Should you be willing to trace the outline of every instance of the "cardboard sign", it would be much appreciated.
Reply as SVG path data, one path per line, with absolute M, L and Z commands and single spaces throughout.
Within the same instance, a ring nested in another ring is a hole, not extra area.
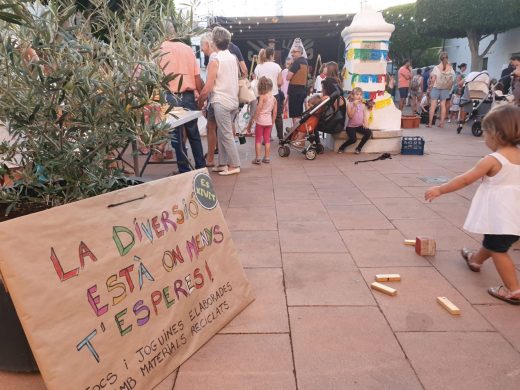
M 8 221 L 0 224 L 0 267 L 48 390 L 150 389 L 161 381 L 213 336 L 253 300 L 250 287 L 238 258 L 209 176 L 205 169 L 144 184 Z

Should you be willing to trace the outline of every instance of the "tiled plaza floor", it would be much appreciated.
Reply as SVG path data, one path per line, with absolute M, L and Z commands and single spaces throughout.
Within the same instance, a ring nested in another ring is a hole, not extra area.
M 451 125 L 445 128 L 407 130 L 406 135 L 423 135 L 427 141 L 425 156 L 395 156 L 390 160 L 355 165 L 354 161 L 373 157 L 365 155 L 338 155 L 330 151 L 310 162 L 296 151 L 282 160 L 274 149 L 272 164 L 252 165 L 253 139 L 239 147 L 244 167 L 240 175 L 231 177 L 213 176 L 220 202 L 244 267 L 257 296 L 257 300 L 156 388 L 160 390 L 225 389 L 441 389 L 485 389 L 520 390 L 520 308 L 501 303 L 488 295 L 485 288 L 501 283 L 492 263 L 485 265 L 480 274 L 470 273 L 457 252 L 463 246 L 478 248 L 480 237 L 464 232 L 461 227 L 477 185 L 443 197 L 430 204 L 424 203 L 423 194 L 428 185 L 421 178 L 432 176 L 452 177 L 467 169 L 488 152 L 481 138 L 473 137 L 467 129 L 459 136 Z M 40 376 L 0 373 L 0 389 L 44 389 Z M 418 257 L 412 248 L 403 245 L 403 239 L 428 234 L 436 239 L 438 254 L 430 258 Z M 399 292 L 394 298 L 369 289 L 376 273 L 400 273 L 403 281 L 391 283 Z M 446 296 L 462 310 L 461 316 L 451 316 L 435 302 L 437 296 Z M 148 167 L 146 176 L 158 179 L 174 169 L 165 165 Z M 520 271 L 520 248 L 518 244 L 513 255 Z

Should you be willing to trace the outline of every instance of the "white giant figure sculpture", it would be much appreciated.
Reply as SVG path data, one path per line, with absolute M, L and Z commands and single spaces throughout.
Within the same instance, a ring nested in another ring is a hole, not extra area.
M 302 41 L 301 38 L 295 38 L 289 52 L 288 57 L 292 58 L 292 54 L 291 53 L 294 49 L 298 47 L 303 49 L 303 57 L 307 59 L 307 53 L 304 46 Z
M 343 70 L 344 86 L 344 91 L 350 91 L 355 87 L 360 87 L 364 92 L 365 100 L 372 99 L 375 103 L 368 126 L 375 132 L 373 138 L 363 150 L 367 152 L 390 152 L 399 151 L 400 147 L 401 127 L 401 112 L 395 106 L 390 95 L 385 90 L 387 79 L 387 66 L 389 42 L 391 35 L 395 28 L 392 24 L 387 23 L 384 19 L 381 12 L 377 12 L 369 7 L 364 7 L 361 12 L 354 16 L 352 24 L 342 31 L 342 37 L 345 42 L 345 66 Z M 383 135 L 379 132 L 388 132 Z

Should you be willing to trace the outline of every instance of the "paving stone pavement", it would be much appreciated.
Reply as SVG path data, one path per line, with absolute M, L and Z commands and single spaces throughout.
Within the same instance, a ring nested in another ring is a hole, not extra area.
M 221 206 L 243 265 L 258 299 L 155 389 L 159 390 L 216 389 L 473 389 L 519 390 L 520 386 L 520 309 L 493 299 L 486 292 L 486 288 L 501 282 L 491 262 L 485 265 L 480 274 L 469 272 L 458 254 L 460 247 L 478 248 L 480 237 L 461 230 L 476 185 L 443 197 L 430 204 L 424 203 L 423 194 L 428 185 L 421 178 L 432 176 L 453 177 L 467 169 L 488 152 L 481 138 L 473 137 L 468 130 L 457 136 L 454 127 L 405 130 L 406 135 L 422 135 L 427 140 L 424 156 L 395 156 L 391 159 L 355 165 L 354 161 L 374 157 L 370 155 L 338 155 L 330 151 L 308 162 L 301 153 L 292 151 L 288 158 L 278 158 L 275 143 L 271 165 L 252 166 L 254 141 L 250 137 L 245 145 L 238 145 L 243 164 L 241 175 L 230 177 L 212 175 Z M 40 376 L 33 374 L 10 374 L 0 372 L 0 389 L 44 389 Z M 427 234 L 437 240 L 437 256 L 426 258 L 416 255 L 412 247 L 403 246 L 403 239 Z M 403 281 L 391 283 L 399 292 L 392 298 L 369 288 L 376 273 L 400 273 Z M 461 316 L 451 316 L 436 303 L 436 296 L 446 296 L 462 309 Z M 151 179 L 167 176 L 174 166 L 148 166 L 146 174 Z M 520 245 L 516 245 L 513 256 L 520 271 Z

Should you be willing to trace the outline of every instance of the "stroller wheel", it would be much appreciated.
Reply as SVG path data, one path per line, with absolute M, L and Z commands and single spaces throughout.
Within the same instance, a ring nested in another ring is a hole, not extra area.
M 323 154 L 324 152 L 324 147 L 321 143 L 316 145 L 316 150 L 317 154 Z
M 316 158 L 317 154 L 317 153 L 315 149 L 310 149 L 306 151 L 305 154 L 306 159 L 310 160 L 314 160 Z
M 290 154 L 290 149 L 287 145 L 283 145 L 278 148 L 278 153 L 280 157 L 288 157 Z
M 473 135 L 477 137 L 480 137 L 483 133 L 483 132 L 480 121 L 475 121 L 472 126 L 472 128 L 471 130 Z

